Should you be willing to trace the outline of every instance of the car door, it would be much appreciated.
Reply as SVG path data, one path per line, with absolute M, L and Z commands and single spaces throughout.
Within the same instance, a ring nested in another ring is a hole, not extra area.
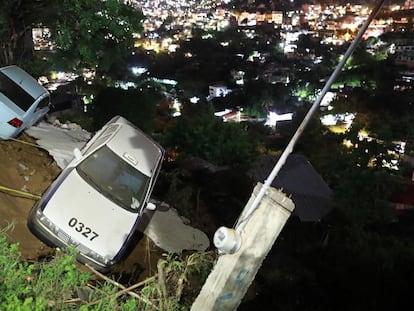
M 35 102 L 31 108 L 27 111 L 26 116 L 26 123 L 25 127 L 28 128 L 35 124 L 42 118 L 46 115 L 50 108 L 50 98 L 49 94 L 45 94 L 46 96 Z

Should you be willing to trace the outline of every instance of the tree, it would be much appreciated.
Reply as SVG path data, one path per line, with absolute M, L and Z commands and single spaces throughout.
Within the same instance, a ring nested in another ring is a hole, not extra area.
M 42 1 L 4 0 L 0 2 L 0 66 L 3 66 L 11 64 L 19 64 L 27 51 L 31 50 L 31 46 L 28 47 L 26 37 L 31 35 L 31 30 L 35 22 L 35 13 L 43 10 L 48 5 L 48 1 Z
M 132 49 L 134 44 L 133 33 L 140 32 L 142 29 L 141 21 L 143 16 L 141 12 L 130 6 L 116 0 L 99 1 L 95 0 L 79 0 L 75 2 L 70 0 L 65 0 L 57 5 L 62 8 L 58 11 L 54 24 L 51 25 L 58 49 L 58 54 L 74 61 L 74 65 L 87 68 L 96 67 L 101 71 L 105 72 L 109 70 L 112 65 L 128 54 Z
M 26 37 L 31 36 L 31 28 L 40 26 L 49 27 L 52 33 L 52 37 L 56 43 L 56 54 L 49 54 L 48 58 L 54 61 L 61 60 L 60 65 L 64 69 L 68 68 L 73 69 L 96 68 L 101 72 L 107 72 L 111 66 L 122 59 L 134 46 L 133 34 L 142 30 L 142 12 L 122 2 L 115 0 L 100 1 L 96 0 L 89 0 L 37 1 L 7 0 L 0 3 L 0 65 L 23 62 L 21 55 L 25 50 Z
M 164 143 L 164 147 L 178 152 L 182 157 L 189 156 L 194 156 L 210 162 L 215 165 L 226 166 L 234 168 L 246 169 L 250 167 L 257 154 L 256 142 L 252 141 L 247 131 L 241 123 L 225 123 L 213 115 L 212 111 L 208 109 L 204 112 L 199 109 L 195 109 L 191 116 L 183 116 L 175 120 L 175 124 L 167 131 Z
M 91 114 L 93 115 L 95 129 L 98 129 L 115 115 L 121 115 L 127 118 L 131 122 L 147 133 L 151 133 L 155 130 L 156 104 L 162 97 L 156 90 L 149 88 L 126 90 L 115 88 L 107 88 L 99 93 L 95 101 L 93 102 Z
M 305 54 L 310 52 L 308 51 L 315 51 L 320 45 L 320 39 L 315 38 L 313 35 L 307 34 L 301 34 L 298 39 L 297 48 L 299 53 L 303 53 Z

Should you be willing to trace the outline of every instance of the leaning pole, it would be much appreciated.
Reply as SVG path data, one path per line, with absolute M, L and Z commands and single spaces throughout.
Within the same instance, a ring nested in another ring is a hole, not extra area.
M 342 59 L 334 71 L 316 100 L 311 107 L 270 174 L 263 184 L 257 184 L 248 202 L 233 229 L 222 227 L 218 229 L 214 237 L 214 242 L 219 251 L 220 256 L 192 306 L 191 311 L 232 311 L 237 309 L 261 265 L 294 209 L 294 204 L 284 193 L 270 186 L 287 159 L 297 141 L 327 92 L 337 77 L 371 22 L 375 17 L 385 0 L 377 2 L 370 15 L 347 50 Z

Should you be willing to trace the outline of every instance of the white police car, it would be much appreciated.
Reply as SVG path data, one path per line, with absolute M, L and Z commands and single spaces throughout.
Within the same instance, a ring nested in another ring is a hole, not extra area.
M 164 149 L 123 117 L 117 116 L 111 120 L 80 150 L 75 150 L 75 156 L 43 195 L 41 199 L 32 209 L 28 218 L 28 226 L 34 235 L 47 244 L 53 247 L 64 248 L 71 246 L 75 247 L 78 252 L 77 258 L 80 262 L 89 264 L 100 271 L 106 272 L 110 270 L 114 264 L 123 259 L 133 243 L 145 208 L 154 209 L 155 207 L 149 200 L 159 173 L 164 154 Z

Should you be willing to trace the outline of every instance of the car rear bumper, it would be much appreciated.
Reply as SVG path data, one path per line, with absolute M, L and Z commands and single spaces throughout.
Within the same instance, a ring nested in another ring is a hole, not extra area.
M 19 133 L 24 129 L 22 128 L 16 128 L 12 126 L 7 123 L 0 123 L 0 139 L 3 140 L 8 140 L 12 138 L 14 138 L 19 135 Z

